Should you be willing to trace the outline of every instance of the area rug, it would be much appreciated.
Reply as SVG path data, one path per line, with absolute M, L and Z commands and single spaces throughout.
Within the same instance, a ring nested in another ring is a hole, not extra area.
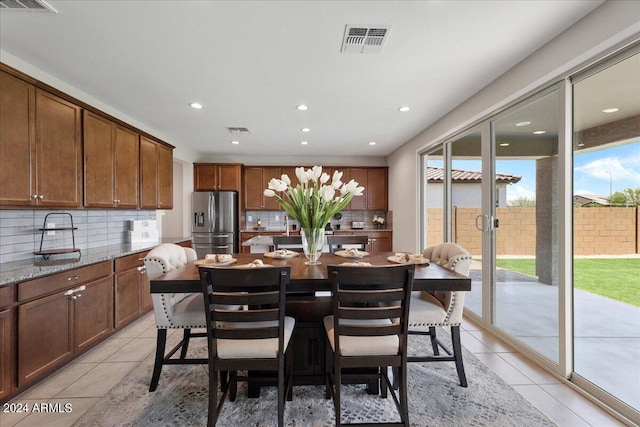
M 416 426 L 549 426 L 556 425 L 540 412 L 468 351 L 464 349 L 464 360 L 469 386 L 465 388 L 459 386 L 454 363 L 410 363 L 408 373 L 410 424 Z M 150 357 L 139 365 L 88 412 L 75 423 L 74 427 L 115 426 L 168 426 L 193 427 L 206 425 L 207 416 L 208 374 L 206 365 L 176 365 L 164 367 L 157 391 L 149 394 L 148 390 L 154 358 Z M 235 402 L 226 401 L 217 425 L 226 427 L 251 426 L 277 426 L 276 387 L 263 387 L 259 399 L 248 398 L 243 383 L 238 386 L 238 396 Z M 293 390 L 293 401 L 286 403 L 284 420 L 287 426 L 305 426 L 318 427 L 336 425 L 332 400 L 324 400 L 324 386 L 296 386 Z M 347 423 L 393 421 L 399 419 L 390 395 L 387 399 L 367 394 L 363 385 L 343 386 L 342 420 Z M 198 355 L 206 357 L 206 342 L 202 339 L 194 339 L 189 352 L 190 356 Z M 426 351 L 426 340 L 410 338 L 411 351 Z M 442 329 L 440 335 L 448 337 Z

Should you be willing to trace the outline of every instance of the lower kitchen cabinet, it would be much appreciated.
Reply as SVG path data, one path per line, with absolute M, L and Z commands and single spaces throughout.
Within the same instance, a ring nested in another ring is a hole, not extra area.
M 14 314 L 14 310 L 10 309 L 0 310 L 0 399 L 10 394 L 13 389 L 13 378 L 15 370 L 15 360 L 13 356 L 14 347 L 13 342 L 13 333 L 14 323 L 13 318 Z
M 142 259 L 147 253 L 136 253 L 115 260 L 115 278 L 114 283 L 115 289 L 114 293 L 115 297 L 115 327 L 118 329 L 138 318 L 142 314 L 148 312 L 152 307 L 152 303 L 150 291 L 150 285 Z
M 17 361 L 18 387 L 21 388 L 32 383 L 65 364 L 78 354 L 99 341 L 113 331 L 112 315 L 113 299 L 112 289 L 111 266 L 108 261 L 25 282 L 20 284 L 18 290 L 19 300 L 29 300 L 18 305 L 18 357 Z

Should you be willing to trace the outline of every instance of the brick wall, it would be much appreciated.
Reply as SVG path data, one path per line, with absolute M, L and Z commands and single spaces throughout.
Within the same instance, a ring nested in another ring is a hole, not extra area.
M 639 253 L 640 240 L 638 225 L 640 221 L 640 211 L 637 207 L 615 208 L 585 208 L 575 207 L 574 212 L 574 243 L 576 255 L 614 255 Z M 497 233 L 496 247 L 498 255 L 526 255 L 535 256 L 536 232 L 536 220 L 535 207 L 510 207 L 497 209 L 496 213 L 500 223 Z M 454 240 L 473 254 L 481 254 L 481 232 L 475 228 L 475 219 L 481 213 L 479 208 L 458 208 L 453 209 L 453 230 Z M 430 208 L 428 212 L 428 245 L 434 245 L 443 241 L 442 223 L 443 219 L 442 209 Z

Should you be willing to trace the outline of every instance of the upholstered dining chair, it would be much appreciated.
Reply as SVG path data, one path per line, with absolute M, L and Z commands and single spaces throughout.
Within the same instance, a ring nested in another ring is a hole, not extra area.
M 365 251 L 368 243 L 368 236 L 344 235 L 327 235 L 327 243 L 329 247 L 330 252 L 333 253 L 346 247 L 351 248 L 355 248 L 359 250 Z
M 343 368 L 375 368 L 375 375 L 380 379 L 383 398 L 390 389 L 400 417 L 400 423 L 371 423 L 358 425 L 397 425 L 409 426 L 407 391 L 407 339 L 409 310 L 415 265 L 395 265 L 374 267 L 364 266 L 328 266 L 328 274 L 332 285 L 333 299 L 333 315 L 324 318 L 324 324 L 327 335 L 326 398 L 333 398 L 337 426 L 345 425 L 341 423 L 341 383 L 347 376 L 342 374 Z M 387 372 L 389 367 L 395 367 L 399 375 L 399 389 L 397 393 L 392 387 Z
M 208 426 L 215 426 L 228 393 L 231 401 L 235 399 L 237 381 L 252 381 L 251 371 L 276 371 L 278 398 L 278 427 L 284 426 L 284 415 L 285 395 L 290 399 L 292 365 L 287 350 L 295 324 L 294 318 L 285 316 L 285 301 L 286 287 L 290 280 L 290 266 L 271 266 L 240 268 L 217 268 L 200 266 L 199 270 L 204 299 L 204 312 L 207 317 L 209 379 Z M 226 371 L 230 373 L 229 383 L 221 384 L 221 399 L 217 400 L 217 374 Z M 222 306 L 243 305 L 245 310 L 229 310 Z M 275 379 L 262 375 L 255 380 L 267 381 Z M 239 376 L 237 371 L 247 371 L 247 376 Z
M 298 236 L 272 236 L 273 245 L 275 250 L 284 249 L 288 249 L 297 252 L 303 252 L 302 242 L 302 238 L 298 234 Z
M 206 337 L 206 332 L 191 333 L 191 329 L 206 327 L 206 318 L 202 309 L 203 299 L 201 294 L 179 293 L 153 293 L 152 298 L 157 331 L 157 339 L 155 361 L 149 391 L 154 392 L 158 385 L 161 372 L 163 365 L 176 364 L 206 364 L 208 359 L 200 358 L 186 359 L 189 342 L 191 337 Z M 158 277 L 197 259 L 196 250 L 169 243 L 163 243 L 149 251 L 145 257 L 144 262 L 149 279 Z M 166 342 L 168 329 L 183 329 L 183 339 L 177 344 L 165 355 Z M 172 357 L 178 350 L 181 350 L 178 359 Z
M 433 355 L 409 355 L 408 362 L 431 362 L 454 361 L 461 387 L 467 387 L 467 381 L 464 369 L 460 336 L 460 326 L 462 321 L 465 296 L 466 292 L 458 291 L 444 291 L 428 292 L 413 292 L 409 317 L 409 335 L 430 336 Z M 472 258 L 466 250 L 455 243 L 448 242 L 426 248 L 423 252 L 423 256 L 431 261 L 463 275 L 468 276 Z M 450 327 L 452 346 L 451 350 L 440 341 L 435 333 L 437 326 Z M 428 331 L 415 329 L 418 327 L 428 327 Z M 447 354 L 440 355 L 440 348 Z

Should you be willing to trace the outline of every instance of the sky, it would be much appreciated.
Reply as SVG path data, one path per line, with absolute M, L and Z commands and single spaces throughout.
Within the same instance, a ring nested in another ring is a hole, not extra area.
M 610 186 L 613 193 L 629 188 L 640 188 L 640 140 L 626 144 L 574 156 L 574 195 L 597 195 L 609 198 Z M 535 198 L 535 160 L 520 161 L 516 160 L 499 160 L 496 164 L 496 173 L 521 176 L 520 182 L 507 186 L 507 199 L 512 200 L 520 197 Z M 481 160 L 454 160 L 453 168 L 479 172 L 481 168 Z M 442 167 L 442 162 L 430 160 L 429 166 Z

